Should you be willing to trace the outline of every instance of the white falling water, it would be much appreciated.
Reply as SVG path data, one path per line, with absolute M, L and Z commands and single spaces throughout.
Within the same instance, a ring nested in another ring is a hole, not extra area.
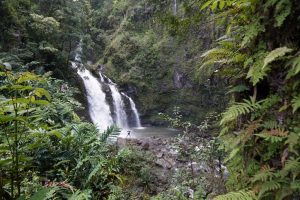
M 174 0 L 173 7 L 173 15 L 176 15 L 177 13 L 177 0 Z
M 137 110 L 136 106 L 133 100 L 131 99 L 133 98 L 131 98 L 124 93 L 121 94 L 124 95 L 127 99 L 128 97 L 128 99 L 130 103 L 131 108 L 134 114 L 136 125 L 136 127 L 141 127 L 141 124 L 139 114 Z
M 89 110 L 89 114 L 93 123 L 97 126 L 100 131 L 103 131 L 113 124 L 113 121 L 111 115 L 109 106 L 106 102 L 106 94 L 102 91 L 102 87 L 100 83 L 98 81 L 91 73 L 91 72 L 85 69 L 82 64 L 81 55 L 82 50 L 81 43 L 81 41 L 76 51 L 75 62 L 72 62 L 72 67 L 76 69 L 78 74 L 82 79 L 85 87 L 86 88 L 88 103 Z
M 138 113 L 135 104 L 132 99 L 125 94 L 119 92 L 115 83 L 114 83 L 107 77 L 101 73 L 99 73 L 100 81 L 88 70 L 83 66 L 81 58 L 82 49 L 81 42 L 76 50 L 75 61 L 76 62 L 72 62 L 72 67 L 77 70 L 78 75 L 82 78 L 87 94 L 88 104 L 89 110 L 89 114 L 93 123 L 97 126 L 100 131 L 104 131 L 110 126 L 114 124 L 114 121 L 112 117 L 109 104 L 106 101 L 106 93 L 102 90 L 102 86 L 109 86 L 113 100 L 112 104 L 116 115 L 115 123 L 121 128 L 128 128 L 128 120 L 127 115 L 125 111 L 125 106 L 122 97 L 122 95 L 129 99 L 130 105 L 135 118 L 136 126 L 140 127 L 141 125 Z
M 128 122 L 127 115 L 125 111 L 125 107 L 121 95 L 116 86 L 110 79 L 105 76 L 106 80 L 107 78 L 109 88 L 110 88 L 113 100 L 113 104 L 116 115 L 116 123 L 119 127 L 124 128 L 128 128 Z M 99 73 L 101 81 L 102 82 L 104 83 L 104 78 L 102 74 L 103 73 Z
M 103 78 L 102 73 L 99 73 L 101 83 L 102 82 L 104 82 L 104 76 Z
M 84 83 L 86 89 L 88 102 L 89 104 L 89 113 L 91 118 L 93 122 L 98 128 L 99 130 L 103 131 L 107 129 L 107 127 L 111 126 L 113 123 L 109 106 L 106 102 L 106 94 L 102 91 L 101 86 L 97 79 L 88 71 L 88 70 L 84 69 L 82 70 L 78 70 L 78 73 L 82 79 Z

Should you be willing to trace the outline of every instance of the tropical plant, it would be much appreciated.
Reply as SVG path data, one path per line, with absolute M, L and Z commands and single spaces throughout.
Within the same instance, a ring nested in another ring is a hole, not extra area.
M 214 199 L 286 199 L 299 198 L 298 192 L 299 170 L 298 162 L 299 156 L 299 145 L 294 142 L 299 140 L 299 116 L 298 107 L 299 84 L 298 53 L 299 47 L 297 42 L 299 38 L 295 40 L 293 35 L 299 31 L 297 26 L 291 30 L 287 29 L 298 16 L 299 7 L 296 1 L 289 0 L 248 1 L 249 0 L 237 1 L 217 0 L 219 1 L 200 1 L 202 11 L 213 12 L 217 14 L 213 16 L 218 23 L 224 23 L 224 19 L 228 20 L 226 24 L 227 31 L 225 36 L 219 39 L 216 47 L 202 55 L 204 60 L 200 70 L 206 71 L 220 70 L 219 74 L 228 77 L 232 88 L 230 92 L 232 96 L 232 103 L 223 114 L 221 122 L 222 130 L 220 136 L 223 142 L 224 148 L 228 155 L 225 161 L 230 174 L 227 184 L 229 193 Z M 248 89 L 239 89 L 239 84 Z M 213 70 L 207 70 L 207 68 L 213 68 Z

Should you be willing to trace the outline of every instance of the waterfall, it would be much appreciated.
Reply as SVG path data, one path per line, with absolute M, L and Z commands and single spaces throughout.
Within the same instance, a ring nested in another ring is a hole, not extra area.
M 128 97 L 128 99 L 130 103 L 131 109 L 133 112 L 135 118 L 136 126 L 137 127 L 141 127 L 141 124 L 138 111 L 134 102 L 130 97 L 123 93 L 121 94 L 124 95 L 127 99 Z
M 93 122 L 98 128 L 99 130 L 103 131 L 107 129 L 107 127 L 111 126 L 113 123 L 109 106 L 106 102 L 106 94 L 102 91 L 102 87 L 98 80 L 87 70 L 86 69 L 82 69 L 77 72 L 82 79 L 84 83 L 86 89 L 90 116 Z
M 122 97 L 116 86 L 116 84 L 114 83 L 108 78 L 100 72 L 99 75 L 100 75 L 100 79 L 103 84 L 106 83 L 103 81 L 105 81 L 104 77 L 107 79 L 109 88 L 110 88 L 113 100 L 113 105 L 116 115 L 116 120 L 115 120 L 117 125 L 122 128 L 127 128 L 128 126 L 128 121 L 127 116 L 125 110 L 124 103 L 122 99 Z
M 177 12 L 177 0 L 174 0 L 173 7 L 173 15 L 176 16 Z
M 115 83 L 113 83 L 110 79 L 100 72 L 99 75 L 99 79 L 92 75 L 90 71 L 86 69 L 82 63 L 81 55 L 82 51 L 82 43 L 80 42 L 76 50 L 75 61 L 71 63 L 73 68 L 77 70 L 77 74 L 80 76 L 83 81 L 86 90 L 88 103 L 89 114 L 93 123 L 97 126 L 100 131 L 104 131 L 110 126 L 114 124 L 121 128 L 128 128 L 128 117 L 125 111 L 125 105 L 122 98 L 122 95 L 128 99 L 130 103 L 130 109 L 133 113 L 137 128 L 141 126 L 141 125 L 137 109 L 133 100 L 124 93 L 120 93 Z M 111 91 L 112 102 L 107 102 L 107 96 L 108 91 L 104 90 L 105 87 L 109 87 L 110 93 Z M 115 118 L 112 117 L 112 113 L 115 113 Z M 109 106 L 112 105 L 112 108 Z

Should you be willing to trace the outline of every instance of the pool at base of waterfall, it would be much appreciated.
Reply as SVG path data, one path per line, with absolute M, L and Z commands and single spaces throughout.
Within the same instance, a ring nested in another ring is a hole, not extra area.
M 118 137 L 127 138 L 136 138 L 155 137 L 166 138 L 170 137 L 174 137 L 180 134 L 182 132 L 178 130 L 177 129 L 161 127 L 137 127 L 135 128 L 123 129 Z

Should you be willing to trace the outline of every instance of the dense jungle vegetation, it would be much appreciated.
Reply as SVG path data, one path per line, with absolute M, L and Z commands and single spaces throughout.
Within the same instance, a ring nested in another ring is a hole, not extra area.
M 75 0 L 0 0 L 0 196 L 0 200 L 21 199 L 39 200 L 46 199 L 68 199 L 72 200 L 101 199 L 113 200 L 134 199 L 169 200 L 206 199 L 226 200 L 253 199 L 300 199 L 300 7 L 298 0 Z M 100 67 L 125 92 L 135 99 L 144 125 L 157 126 L 166 125 L 183 130 L 183 134 L 172 141 L 172 146 L 178 149 L 181 158 L 189 163 L 186 168 L 175 171 L 161 190 L 153 190 L 153 185 L 158 184 L 153 177 L 154 155 L 131 145 L 121 149 L 108 138 L 121 132 L 115 125 L 101 133 L 91 122 L 88 115 L 84 87 L 70 63 L 75 58 L 74 51 L 81 40 L 83 48 L 83 60 L 87 68 L 94 72 Z M 207 162 L 207 168 L 198 174 L 194 174 L 193 163 Z

